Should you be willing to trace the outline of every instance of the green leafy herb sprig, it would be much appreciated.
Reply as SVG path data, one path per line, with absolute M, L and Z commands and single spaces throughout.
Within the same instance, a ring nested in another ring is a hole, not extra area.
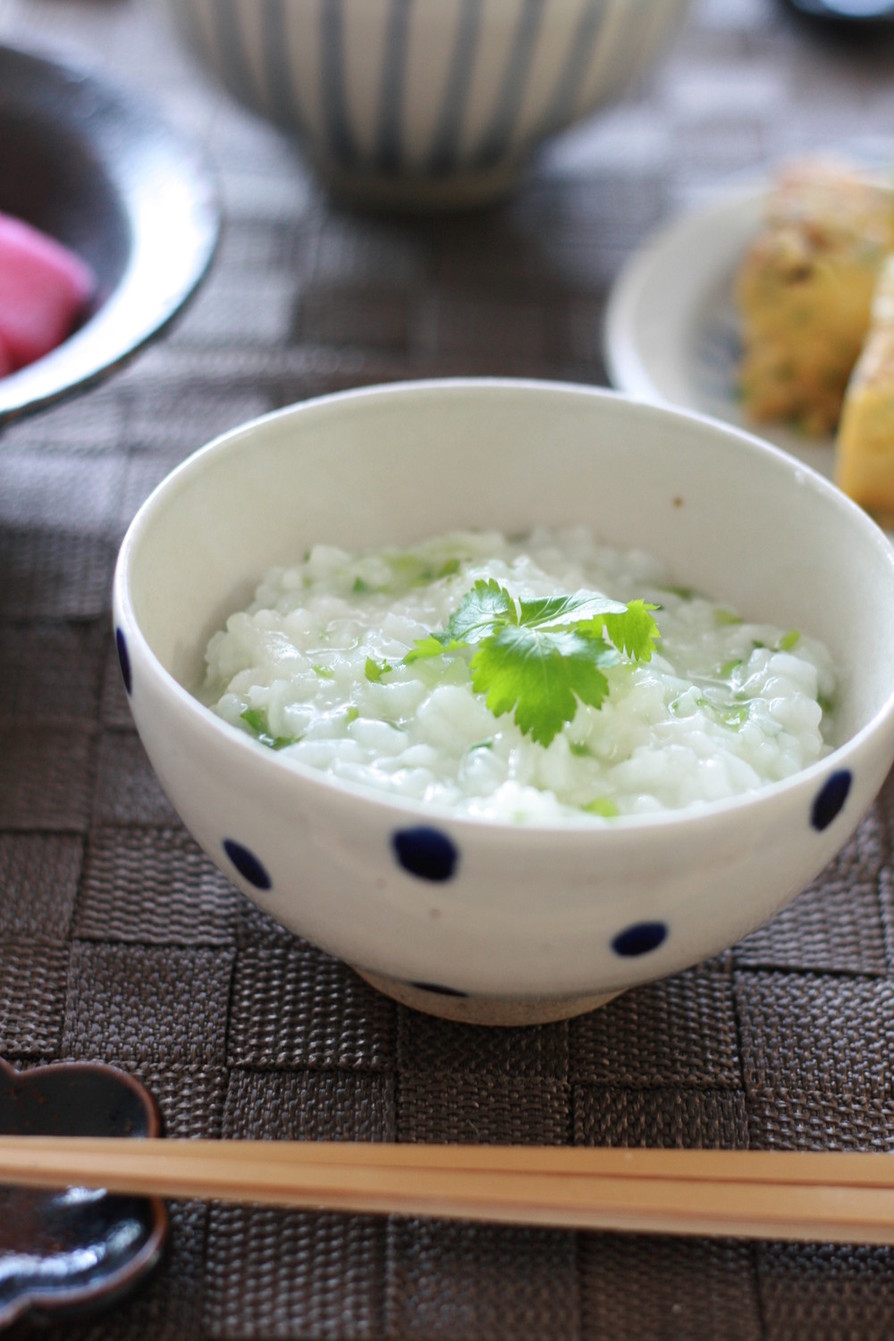
M 262 709 L 252 708 L 246 708 L 240 715 L 259 743 L 278 751 L 296 743 L 300 738 L 296 736 L 283 737 L 274 735 L 269 726 L 267 715 Z
M 625 604 L 591 592 L 519 601 L 494 579 L 477 581 L 450 618 L 445 629 L 418 640 L 403 660 L 404 665 L 473 647 L 470 668 L 474 692 L 485 694 L 486 704 L 496 717 L 512 711 L 519 729 L 545 747 L 575 715 L 580 701 L 599 709 L 610 691 L 604 669 L 625 657 L 634 661 L 648 661 L 660 632 L 651 612 L 659 607 L 640 600 Z M 377 681 L 394 666 L 368 661 L 366 676 Z

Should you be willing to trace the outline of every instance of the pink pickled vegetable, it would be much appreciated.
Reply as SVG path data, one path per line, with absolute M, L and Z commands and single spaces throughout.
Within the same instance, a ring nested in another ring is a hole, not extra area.
M 22 221 L 0 213 L 0 376 L 18 369 L 42 357 L 67 338 L 78 321 L 95 289 L 95 278 L 89 266 L 65 246 Z

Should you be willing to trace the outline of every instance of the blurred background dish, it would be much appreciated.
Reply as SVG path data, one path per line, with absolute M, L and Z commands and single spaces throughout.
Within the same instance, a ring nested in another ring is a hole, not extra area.
M 748 243 L 759 228 L 770 183 L 758 181 L 726 190 L 656 231 L 622 268 L 612 289 L 606 313 L 604 336 L 606 365 L 614 387 L 645 400 L 681 406 L 754 431 L 745 416 L 737 382 L 741 354 L 740 319 L 734 295 L 735 276 Z M 833 438 L 806 439 L 784 424 L 761 424 L 760 435 L 831 478 L 834 465 Z
M 466 207 L 499 197 L 515 183 L 531 154 L 544 140 L 621 97 L 666 50 L 689 10 L 690 0 L 438 0 L 412 7 L 400 0 L 206 0 L 162 0 L 187 45 L 236 99 L 292 134 L 332 190 L 360 204 L 414 209 Z
M 784 368 L 783 401 L 764 409 L 743 391 L 743 360 L 748 322 L 737 287 L 746 255 L 764 228 L 768 212 L 784 210 L 780 184 L 785 173 L 781 167 L 764 179 L 733 183 L 653 233 L 625 262 L 612 288 L 603 325 L 606 368 L 613 386 L 643 399 L 707 413 L 762 436 L 841 485 L 836 428 L 828 416 L 838 417 L 845 388 L 836 384 L 831 365 L 815 383 L 811 401 L 809 374 L 814 351 L 790 321 L 789 313 L 804 307 L 806 285 L 800 276 L 792 305 L 770 305 L 771 320 L 750 343 L 760 346 L 765 369 Z M 811 226 L 823 237 L 824 180 L 838 193 L 834 226 L 811 254 L 819 271 L 834 276 L 828 295 L 811 309 L 812 330 L 822 332 L 823 301 L 832 313 L 828 329 L 836 331 L 835 342 L 817 337 L 814 348 L 843 347 L 845 361 L 859 353 L 861 321 L 870 326 L 869 301 L 877 260 L 885 254 L 888 209 L 888 174 L 875 168 L 884 159 L 867 139 L 839 158 L 830 178 L 824 177 L 822 159 L 800 160 L 802 188 L 792 209 L 792 220 L 805 219 L 802 235 L 808 248 Z M 863 219 L 863 194 L 854 195 L 853 185 L 865 174 L 879 192 L 876 219 Z M 791 398 L 792 385 L 798 386 L 793 367 L 809 377 L 803 399 Z M 782 229 L 783 247 L 791 248 L 799 222 Z M 750 287 L 764 303 L 763 269 Z M 816 415 L 822 406 L 827 417 L 811 426 L 807 411 Z M 872 229 L 878 227 L 884 238 L 873 251 Z M 797 164 L 790 163 L 787 190 L 791 193 Z M 786 338 L 797 346 L 797 358 L 786 351 Z M 851 308 L 852 345 L 848 344 L 848 313 Z M 851 191 L 851 213 L 847 215 L 847 190 Z M 839 302 L 835 285 L 847 300 Z M 868 498 L 853 494 L 865 506 Z
M 894 25 L 894 3 L 890 0 L 782 0 L 783 4 L 798 16 L 829 25 L 832 30 L 838 33 L 863 30 L 871 36 L 888 26 Z
M 147 104 L 71 64 L 9 46 L 0 46 L 0 211 L 27 222 L 67 246 L 87 262 L 97 276 L 97 291 L 81 327 L 48 355 L 0 380 L 0 426 L 88 386 L 124 363 L 175 316 L 205 274 L 215 249 L 219 230 L 219 207 L 203 156 Z

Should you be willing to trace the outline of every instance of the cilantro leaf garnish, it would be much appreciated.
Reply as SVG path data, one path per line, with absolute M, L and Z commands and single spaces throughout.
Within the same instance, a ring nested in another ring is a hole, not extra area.
M 495 626 L 503 622 L 516 622 L 516 604 L 510 593 L 493 579 L 488 581 L 478 580 L 449 619 L 444 635 L 434 635 L 446 643 L 455 642 L 470 645 L 492 634 Z
M 240 714 L 241 720 L 243 720 L 253 733 L 258 742 L 274 750 L 280 750 L 296 743 L 301 738 L 296 736 L 288 737 L 276 736 L 271 733 L 266 713 L 261 709 L 247 708 Z
M 522 732 L 546 747 L 574 716 L 580 701 L 599 709 L 610 689 L 602 668 L 616 663 L 624 656 L 631 660 L 648 661 L 659 632 L 651 613 L 656 607 L 640 600 L 626 604 L 589 592 L 519 601 L 494 579 L 477 581 L 448 620 L 445 629 L 418 640 L 404 659 L 406 664 L 473 647 L 469 664 L 474 692 L 483 693 L 488 708 L 497 716 L 510 712 Z
M 612 644 L 632 660 L 650 660 L 653 640 L 659 636 L 657 626 L 650 612 L 658 607 L 641 600 L 634 600 L 628 604 L 622 613 L 610 612 L 603 617 L 605 631 Z
M 530 626 L 574 623 L 578 624 L 614 614 L 622 615 L 629 609 L 624 603 L 612 600 L 598 593 L 579 592 L 570 596 L 539 598 L 519 602 L 520 622 Z
M 618 661 L 617 652 L 602 640 L 594 640 L 572 630 L 545 630 L 524 626 L 506 625 L 481 643 L 470 662 L 473 690 L 484 694 L 487 707 L 497 716 L 514 711 L 514 718 L 521 731 L 545 747 L 575 714 L 578 700 L 599 708 L 609 692 L 608 681 L 599 668 L 601 663 Z
M 690 716 L 692 708 L 700 708 L 718 723 L 731 729 L 738 730 L 749 720 L 749 704 L 747 700 L 732 702 L 723 702 L 715 701 L 703 695 L 693 698 L 685 692 L 670 703 L 670 711 L 677 716 Z
M 607 818 L 616 818 L 620 813 L 616 804 L 610 798 L 604 797 L 597 797 L 592 800 L 581 807 L 585 812 Z
M 739 729 L 748 721 L 749 707 L 747 702 L 740 702 L 715 705 L 711 705 L 719 721 L 724 725 L 735 730 Z
M 403 659 L 404 664 L 411 664 L 416 661 L 433 658 L 441 655 L 446 651 L 460 648 L 465 645 L 462 641 L 452 642 L 441 635 L 432 634 L 425 638 L 417 640 L 412 648 Z M 381 667 L 367 659 L 366 675 L 368 679 L 380 679 L 382 673 L 391 668 L 386 662 Z M 370 671 L 371 666 L 375 667 L 377 674 L 373 675 Z
M 450 618 L 445 629 L 417 641 L 404 659 L 404 664 L 411 664 L 415 661 L 434 657 L 474 644 L 493 634 L 495 628 L 508 621 L 513 621 L 517 613 L 512 596 L 494 580 L 478 580 Z

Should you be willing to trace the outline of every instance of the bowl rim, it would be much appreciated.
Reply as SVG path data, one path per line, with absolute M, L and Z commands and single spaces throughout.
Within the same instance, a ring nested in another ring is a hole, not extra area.
M 689 423 L 739 442 L 746 449 L 766 456 L 788 472 L 802 477 L 851 519 L 890 566 L 894 582 L 894 544 L 870 516 L 824 476 L 757 435 L 701 412 L 644 400 L 613 389 L 568 381 L 522 377 L 457 376 L 402 380 L 327 392 L 264 413 L 222 432 L 190 454 L 156 485 L 136 512 L 122 540 L 113 576 L 113 628 L 128 624 L 128 637 L 135 637 L 142 659 L 151 666 L 160 687 L 190 715 L 194 728 L 210 739 L 216 738 L 245 753 L 245 761 L 264 771 L 273 770 L 297 784 L 319 787 L 344 800 L 360 800 L 375 809 L 454 826 L 458 830 L 484 829 L 538 837 L 562 835 L 562 842 L 592 842 L 596 833 L 601 843 L 645 830 L 703 826 L 723 822 L 731 812 L 777 807 L 780 798 L 802 791 L 814 793 L 819 782 L 847 766 L 847 761 L 886 729 L 894 742 L 894 677 L 885 701 L 862 727 L 819 759 L 787 777 L 742 794 L 644 814 L 623 815 L 605 819 L 598 816 L 521 823 L 493 817 L 457 813 L 451 806 L 391 795 L 372 786 L 332 778 L 322 771 L 264 748 L 243 731 L 219 717 L 165 667 L 152 649 L 135 615 L 129 587 L 130 569 L 141 536 L 166 495 L 201 469 L 207 457 L 238 451 L 260 428 L 327 405 L 445 391 L 530 391 L 558 395 L 583 393 L 592 400 L 627 404 L 644 416 Z

